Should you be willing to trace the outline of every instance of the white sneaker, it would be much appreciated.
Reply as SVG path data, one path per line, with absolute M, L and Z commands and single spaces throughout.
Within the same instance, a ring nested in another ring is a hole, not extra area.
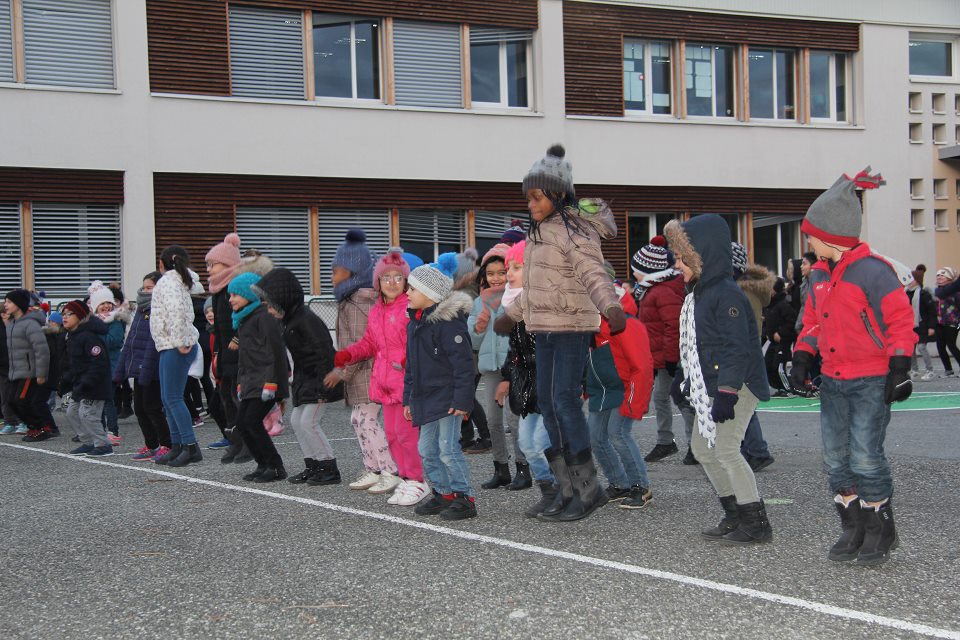
M 929 381 L 935 378 L 936 374 L 932 371 L 927 371 L 921 375 L 919 379 L 922 381 Z
M 398 504 L 397 502 L 404 493 L 408 488 L 408 484 L 406 480 L 401 479 L 401 482 L 397 485 L 392 494 L 387 500 L 387 504 L 394 505 Z
M 370 471 L 365 471 L 361 477 L 348 485 L 351 490 L 366 490 L 378 483 L 380 479 L 380 474 Z
M 915 370 L 911 370 L 909 373 L 909 376 L 911 380 L 915 380 L 919 378 L 920 378 L 920 372 Z
M 395 504 L 399 506 L 412 506 L 417 504 L 427 496 L 430 492 L 429 488 L 425 483 L 416 481 L 408 480 L 405 485 L 405 490 Z
M 376 495 L 390 493 L 403 481 L 397 476 L 387 472 L 381 472 L 378 482 L 367 489 L 368 493 Z

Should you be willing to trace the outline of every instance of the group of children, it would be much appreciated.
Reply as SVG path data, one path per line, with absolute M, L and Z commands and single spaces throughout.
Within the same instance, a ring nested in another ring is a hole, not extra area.
M 240 238 L 232 233 L 207 253 L 212 370 L 222 415 L 226 463 L 254 459 L 256 467 L 242 479 L 259 483 L 281 480 L 315 486 L 342 483 L 336 457 L 321 424 L 327 403 L 346 400 L 365 468 L 350 489 L 388 496 L 388 504 L 413 507 L 418 515 L 458 520 L 477 516 L 476 494 L 463 451 L 462 428 L 479 405 L 487 416 L 495 473 L 483 488 L 539 486 L 540 500 L 525 510 L 526 517 L 561 522 L 583 519 L 610 501 L 625 509 L 642 509 L 652 500 L 649 475 L 631 430 L 655 398 L 659 432 L 671 429 L 659 410 L 673 400 L 681 409 L 691 437 L 688 458 L 701 465 L 719 498 L 724 515 L 717 526 L 702 532 L 706 540 L 742 545 L 772 541 L 772 531 L 749 459 L 740 453 L 759 402 L 769 397 L 757 310 L 735 278 L 747 269 L 745 254 L 720 216 L 704 215 L 667 224 L 664 237 L 634 256 L 635 292 L 623 289 L 599 246 L 618 233 L 609 206 L 601 200 L 578 199 L 564 148 L 555 144 L 522 180 L 532 220 L 526 236 L 507 236 L 483 256 L 475 277 L 476 297 L 466 293 L 457 254 L 444 254 L 429 265 L 397 248 L 378 258 L 368 248 L 363 230 L 351 229 L 335 254 L 332 275 L 337 306 L 336 350 L 326 324 L 304 306 L 304 289 L 293 273 L 256 254 L 240 256 Z M 860 205 L 854 189 L 879 186 L 880 180 L 864 173 L 840 180 L 812 204 L 802 226 L 815 253 L 791 377 L 793 387 L 807 388 L 814 355 L 822 355 L 823 449 L 843 533 L 828 557 L 870 564 L 884 562 L 897 543 L 891 508 L 892 483 L 882 448 L 890 403 L 910 396 L 910 358 L 916 340 L 909 303 L 890 265 L 859 241 Z M 89 305 L 72 300 L 61 313 L 68 337 L 62 377 L 73 398 L 68 415 L 82 445 L 71 453 L 102 456 L 112 445 L 100 421 L 115 380 L 133 379 L 136 413 L 146 445 L 134 458 L 178 466 L 202 460 L 183 400 L 184 380 L 199 347 L 191 290 L 198 282 L 185 249 L 173 245 L 162 252 L 159 271 L 145 276 L 128 336 L 115 364 L 110 362 L 110 311 L 92 291 Z M 48 342 L 25 291 L 15 290 L 6 297 L 9 384 L 16 384 L 15 409 L 33 428 L 45 429 L 40 410 L 51 369 Z M 304 471 L 289 477 L 263 421 L 283 401 L 304 457 Z M 511 478 L 506 427 L 516 429 L 516 477 Z M 600 485 L 597 463 L 610 484 Z

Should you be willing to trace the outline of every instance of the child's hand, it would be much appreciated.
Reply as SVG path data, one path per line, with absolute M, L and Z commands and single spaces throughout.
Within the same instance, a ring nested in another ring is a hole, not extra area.
M 489 323 L 490 317 L 490 312 L 485 306 L 478 315 L 476 320 L 474 329 L 475 333 L 479 334 L 484 333 Z
M 468 412 L 462 410 L 458 410 L 453 408 L 449 408 L 448 415 L 454 415 L 460 417 L 465 420 L 469 416 Z
M 504 380 L 498 384 L 495 394 L 495 400 L 500 407 L 504 406 L 504 400 L 509 393 L 510 385 L 509 381 Z
M 332 371 L 324 377 L 323 383 L 326 388 L 333 388 L 343 380 L 336 371 Z
M 413 422 L 412 421 L 412 415 L 411 410 L 409 406 L 404 406 L 403 409 L 403 415 L 405 419 L 405 420 Z

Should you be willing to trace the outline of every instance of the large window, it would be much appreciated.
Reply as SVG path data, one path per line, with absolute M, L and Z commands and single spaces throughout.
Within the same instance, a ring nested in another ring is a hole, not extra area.
M 433 262 L 441 253 L 462 251 L 466 242 L 465 216 L 462 211 L 400 210 L 399 215 L 399 231 L 400 243 L 404 250 L 415 254 L 426 262 Z
M 316 13 L 313 18 L 313 50 L 315 93 L 316 97 L 329 97 L 380 100 L 380 23 L 376 20 L 353 20 Z
M 529 43 L 531 36 L 530 31 L 508 31 L 500 29 L 477 27 L 470 30 L 470 69 L 472 102 L 480 106 L 516 107 L 525 108 L 529 107 Z
M 265 9 L 257 7 L 236 6 L 231 4 L 229 11 L 230 57 L 232 94 L 238 96 L 261 98 L 275 98 L 301 100 L 305 98 L 302 13 L 294 10 Z
M 792 120 L 796 119 L 795 102 L 795 73 L 794 52 L 785 50 L 755 49 L 750 48 L 749 53 L 749 70 L 750 114 L 751 118 Z
M 671 77 L 672 42 L 667 41 L 654 41 L 626 40 L 624 44 L 623 75 L 624 105 L 626 111 L 654 114 L 672 114 Z
M 795 215 L 767 214 L 754 213 L 753 218 L 754 235 L 753 239 L 754 249 L 753 262 L 765 266 L 778 275 L 784 276 L 786 272 L 786 266 L 789 260 L 800 257 L 800 233 L 799 229 L 802 216 Z
M 841 54 L 811 51 L 809 56 L 810 92 L 810 118 L 816 120 L 847 121 L 847 97 L 846 56 Z
M 90 205 L 43 203 L 33 203 L 31 207 L 34 285 L 37 290 L 44 290 L 49 297 L 75 296 L 83 293 L 92 280 L 99 279 L 105 282 L 121 280 L 120 210 L 118 205 Z
M 687 44 L 685 48 L 686 52 L 685 67 L 685 85 L 688 116 L 734 117 L 735 113 L 734 66 L 735 51 L 734 47 L 696 44 Z
M 463 108 L 461 53 L 461 26 L 453 24 L 412 22 L 396 20 L 394 24 L 394 79 L 396 105 L 448 108 Z
M 954 77 L 955 39 L 951 38 L 931 36 L 911 36 L 909 43 L 909 72 L 911 76 Z
M 255 249 L 270 257 L 275 265 L 287 268 L 296 275 L 305 291 L 311 291 L 311 258 L 308 209 L 299 208 L 260 207 L 236 207 L 236 228 L 243 244 L 241 251 Z
M 23 286 L 22 279 L 22 252 L 21 241 L 22 235 L 20 206 L 18 202 L 0 202 L 0 291 L 6 291 Z

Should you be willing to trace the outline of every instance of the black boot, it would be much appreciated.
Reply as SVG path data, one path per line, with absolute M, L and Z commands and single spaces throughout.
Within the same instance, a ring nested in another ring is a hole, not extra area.
M 234 462 L 236 458 L 244 449 L 243 441 L 238 429 L 236 427 L 224 430 L 224 435 L 230 443 L 221 459 L 221 464 L 229 464 Z
M 509 471 L 509 467 L 508 463 L 494 462 L 494 475 L 480 486 L 484 489 L 494 489 L 502 486 L 506 486 L 510 484 L 512 479 Z
M 532 487 L 532 478 L 530 473 L 530 469 L 528 464 L 524 462 L 516 462 L 516 473 L 511 483 L 507 486 L 507 490 L 514 491 L 528 489 Z
M 736 529 L 720 538 L 720 543 L 734 545 L 744 545 L 771 542 L 773 538 L 772 531 L 765 510 L 764 502 L 760 501 L 743 505 L 738 504 L 737 509 L 740 522 Z
M 875 508 L 860 504 L 860 518 L 864 531 L 864 538 L 856 564 L 867 566 L 875 566 L 886 562 L 889 558 L 889 552 L 896 549 L 899 545 L 899 540 L 895 527 L 892 508 L 892 499 L 888 499 L 885 503 Z
M 246 481 L 253 481 L 257 478 L 261 476 L 267 469 L 266 465 L 258 464 L 255 470 L 250 473 L 243 475 L 242 479 Z
M 242 464 L 253 460 L 253 456 L 249 449 L 245 443 L 241 443 L 241 447 L 235 458 L 233 460 L 234 463 Z
M 551 469 L 557 481 L 557 491 L 552 502 L 543 509 L 537 516 L 538 520 L 555 521 L 564 510 L 573 498 L 573 492 L 572 481 L 564 455 L 559 451 L 551 449 L 544 452 Z
M 194 463 L 202 461 L 202 453 L 198 443 L 194 443 L 183 446 L 180 454 L 175 458 L 170 460 L 167 464 L 171 467 L 181 467 L 191 463 Z
M 573 498 L 557 519 L 564 522 L 575 521 L 588 517 L 598 508 L 609 502 L 607 494 L 598 481 L 598 476 L 591 449 L 588 448 L 567 459 L 567 465 L 572 480 Z
M 534 518 L 544 511 L 547 507 L 552 504 L 559 490 L 559 486 L 549 481 L 536 481 L 541 493 L 541 499 L 536 503 L 527 508 L 524 512 L 525 517 Z
M 272 467 L 266 467 L 263 472 L 252 480 L 254 483 L 265 483 L 282 480 L 287 478 L 287 474 L 282 464 Z
M 314 476 L 307 481 L 307 484 L 311 486 L 320 486 L 336 484 L 340 484 L 342 480 L 340 472 L 338 468 L 336 458 L 327 460 L 317 461 L 317 470 Z
M 172 460 L 176 458 L 180 455 L 183 448 L 182 444 L 172 444 L 169 451 L 164 455 L 157 458 L 156 463 L 162 465 L 166 465 Z
M 288 482 L 292 484 L 302 484 L 314 477 L 317 472 L 319 463 L 317 460 L 309 458 L 304 458 L 305 466 L 305 470 L 294 476 L 288 477 Z
M 846 507 L 842 502 L 835 500 L 835 507 L 841 520 L 842 533 L 840 537 L 830 550 L 828 556 L 830 560 L 843 562 L 856 559 L 863 544 L 865 534 L 859 499 L 855 496 Z
M 739 524 L 739 515 L 737 509 L 736 497 L 732 495 L 730 496 L 721 496 L 719 499 L 724 512 L 724 516 L 716 527 L 701 532 L 701 535 L 708 540 L 719 540 L 725 535 L 735 530 Z

